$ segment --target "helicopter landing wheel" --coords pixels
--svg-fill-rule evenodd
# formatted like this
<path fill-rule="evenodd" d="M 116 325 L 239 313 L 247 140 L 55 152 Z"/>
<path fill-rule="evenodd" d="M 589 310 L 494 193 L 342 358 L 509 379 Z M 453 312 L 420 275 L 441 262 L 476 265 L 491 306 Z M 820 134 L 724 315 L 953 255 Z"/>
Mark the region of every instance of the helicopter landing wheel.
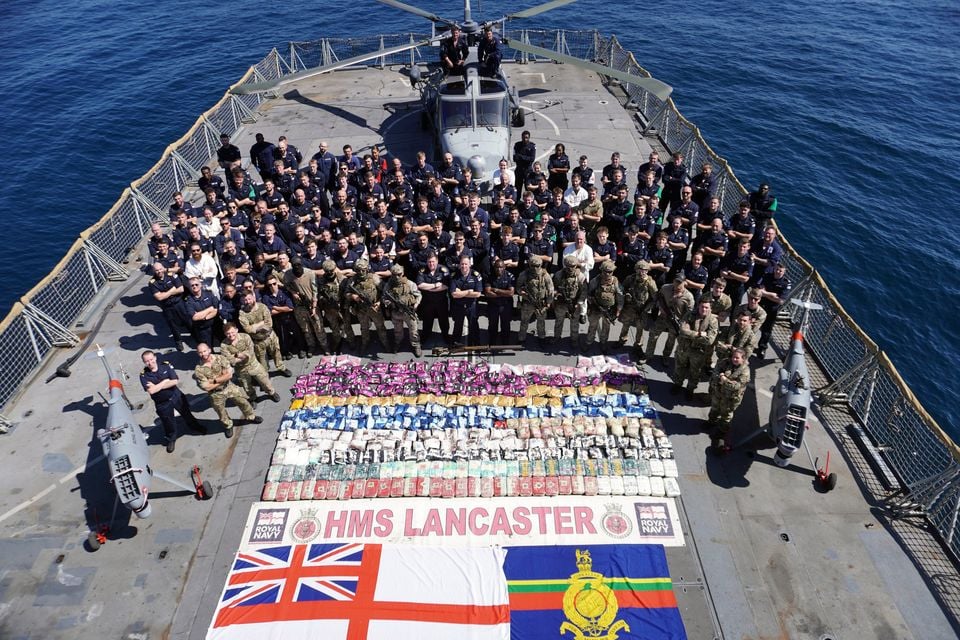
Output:
<path fill-rule="evenodd" d="M 514 111 L 512 119 L 512 123 L 514 127 L 523 127 L 525 124 L 525 113 L 522 108 L 519 108 Z"/>

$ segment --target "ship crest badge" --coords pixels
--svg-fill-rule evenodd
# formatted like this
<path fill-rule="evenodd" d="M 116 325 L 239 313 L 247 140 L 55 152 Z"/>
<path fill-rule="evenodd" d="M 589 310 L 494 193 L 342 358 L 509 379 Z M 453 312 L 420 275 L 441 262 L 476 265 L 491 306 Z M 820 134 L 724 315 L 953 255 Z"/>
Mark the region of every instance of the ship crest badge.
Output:
<path fill-rule="evenodd" d="M 321 523 L 316 516 L 317 509 L 306 508 L 302 510 L 299 519 L 293 523 L 291 530 L 291 534 L 295 541 L 301 543 L 309 543 L 319 535 Z"/>
<path fill-rule="evenodd" d="M 612 538 L 621 539 L 628 537 L 633 531 L 633 524 L 630 520 L 624 513 L 620 504 L 614 503 L 604 505 L 606 512 L 601 518 L 601 526 L 604 532 Z"/>
<path fill-rule="evenodd" d="M 579 571 L 571 575 L 570 584 L 563 597 L 563 610 L 568 620 L 560 625 L 560 634 L 564 635 L 569 631 L 574 635 L 573 640 L 617 640 L 619 631 L 629 632 L 630 628 L 624 620 L 616 620 L 619 607 L 615 592 L 608 585 L 604 584 L 605 577 L 600 573 L 592 571 L 592 560 L 589 550 L 578 550 L 576 552 L 576 564 Z"/>

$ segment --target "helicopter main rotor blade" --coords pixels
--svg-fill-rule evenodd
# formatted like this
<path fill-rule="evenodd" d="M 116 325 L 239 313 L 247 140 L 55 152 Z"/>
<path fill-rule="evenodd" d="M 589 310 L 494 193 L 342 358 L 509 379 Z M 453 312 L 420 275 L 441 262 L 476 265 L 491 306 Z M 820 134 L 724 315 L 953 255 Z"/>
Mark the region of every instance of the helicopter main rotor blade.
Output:
<path fill-rule="evenodd" d="M 638 86 L 651 93 L 662 101 L 667 99 L 672 92 L 672 87 L 651 77 L 646 78 L 614 69 L 607 66 L 583 60 L 540 47 L 524 43 L 518 40 L 503 41 L 505 46 L 537 56 L 548 58 L 560 62 L 580 67 L 618 80 L 623 83 Z"/>
<path fill-rule="evenodd" d="M 362 63 L 377 58 L 404 52 L 417 47 L 433 44 L 433 38 L 379 50 L 319 67 L 304 70 L 287 75 L 277 80 L 264 82 L 245 83 L 231 88 L 230 93 L 237 95 L 244 95 L 268 92 L 280 87 L 311 77 Z"/>
<path fill-rule="evenodd" d="M 449 25 L 455 24 L 455 22 L 402 2 L 398 0 L 377 0 L 378 2 L 413 14 L 424 18 L 433 22 L 437 22 Z"/>
<path fill-rule="evenodd" d="M 542 4 L 505 16 L 504 19 L 527 18 L 540 14 L 558 7 L 570 4 L 577 0 L 552 0 Z"/>

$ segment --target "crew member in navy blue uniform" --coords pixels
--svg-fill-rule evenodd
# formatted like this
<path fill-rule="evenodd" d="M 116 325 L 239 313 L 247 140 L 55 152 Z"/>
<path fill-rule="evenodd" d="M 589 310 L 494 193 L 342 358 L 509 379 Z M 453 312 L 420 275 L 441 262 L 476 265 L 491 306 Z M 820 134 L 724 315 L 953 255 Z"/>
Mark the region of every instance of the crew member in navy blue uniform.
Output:
<path fill-rule="evenodd" d="M 499 39 L 493 31 L 492 27 L 488 25 L 484 27 L 482 37 L 478 45 L 478 72 L 481 76 L 492 77 L 498 75 L 502 57 L 501 44 Z"/>
<path fill-rule="evenodd" d="M 183 310 L 186 317 L 191 321 L 191 333 L 197 343 L 213 344 L 213 333 L 215 322 L 219 311 L 217 299 L 210 292 L 203 288 L 201 280 L 193 277 L 189 282 L 189 294 L 183 304 Z"/>
<path fill-rule="evenodd" d="M 639 230 L 638 225 L 632 223 L 625 229 L 625 236 L 621 241 L 618 251 L 618 270 L 621 280 L 635 272 L 635 266 L 639 261 L 647 259 L 648 251 L 648 245 L 646 241 L 639 236 Z"/>
<path fill-rule="evenodd" d="M 450 75 L 462 75 L 465 71 L 465 64 L 468 54 L 468 45 L 466 39 L 462 34 L 460 27 L 455 24 L 451 26 L 449 37 L 444 39 L 441 44 L 440 58 L 444 71 Z"/>
<path fill-rule="evenodd" d="M 766 312 L 766 317 L 760 329 L 760 338 L 756 352 L 757 356 L 762 358 L 769 342 L 773 326 L 776 321 L 778 312 L 785 299 L 789 296 L 792 286 L 790 280 L 786 274 L 786 267 L 781 261 L 773 266 L 772 272 L 765 273 L 760 281 L 761 295 L 760 305 Z"/>
<path fill-rule="evenodd" d="M 273 170 L 274 150 L 274 145 L 266 141 L 263 133 L 256 133 L 255 137 L 256 143 L 250 147 L 250 153 L 251 163 L 258 171 L 263 181 L 271 175 Z"/>
<path fill-rule="evenodd" d="M 705 290 L 709 277 L 709 272 L 703 265 L 703 253 L 699 250 L 695 250 L 692 255 L 690 261 L 683 267 L 683 276 L 686 283 L 686 289 L 693 294 L 695 302 L 698 303 Z M 725 285 L 725 281 L 719 279 L 715 281 Z"/>
<path fill-rule="evenodd" d="M 650 274 L 657 285 L 658 289 L 663 287 L 667 283 L 671 281 L 666 277 L 671 270 L 673 263 L 673 252 L 669 247 L 667 243 L 668 235 L 665 231 L 659 231 L 655 237 L 654 244 L 649 253 L 648 260 L 650 263 Z"/>
<path fill-rule="evenodd" d="M 615 198 L 604 203 L 604 214 L 602 220 L 602 224 L 607 227 L 612 237 L 617 238 L 621 237 L 623 229 L 627 222 L 627 218 L 633 208 L 628 198 L 628 189 L 626 185 L 621 185 L 616 188 Z"/>
<path fill-rule="evenodd" d="M 710 274 L 711 278 L 715 277 L 719 271 L 721 261 L 728 251 L 728 239 L 726 234 L 723 229 L 723 221 L 719 218 L 714 218 L 711 230 L 704 235 L 702 243 L 699 248 L 703 251 L 704 257 L 704 265 Z"/>
<path fill-rule="evenodd" d="M 544 268 L 550 271 L 553 263 L 554 249 L 554 243 L 544 235 L 544 223 L 538 222 L 533 225 L 532 235 L 524 245 L 525 249 L 524 255 L 525 261 L 536 255 L 542 257 Z"/>
<path fill-rule="evenodd" d="M 729 244 L 731 248 L 736 247 L 739 243 L 744 242 L 751 245 L 754 238 L 756 230 L 755 220 L 750 213 L 750 207 L 748 201 L 742 201 L 739 206 L 739 214 L 731 217 L 727 234 L 730 239 Z"/>
<path fill-rule="evenodd" d="M 205 192 L 211 189 L 216 192 L 219 197 L 223 198 L 225 191 L 225 185 L 223 179 L 213 173 L 209 166 L 203 166 L 201 169 L 201 176 L 198 180 L 198 188 L 201 192 Z"/>
<path fill-rule="evenodd" d="M 202 433 L 207 433 L 205 429 L 192 413 L 186 397 L 178 387 L 179 377 L 168 361 L 158 363 L 156 355 L 153 351 L 147 350 L 142 353 L 141 358 L 145 366 L 139 377 L 141 385 L 153 400 L 166 437 L 166 450 L 171 453 L 175 450 L 175 443 L 177 436 L 177 426 L 174 411 L 177 410 L 192 430 Z"/>
<path fill-rule="evenodd" d="M 677 216 L 672 219 L 670 226 L 666 231 L 667 235 L 667 244 L 673 254 L 673 263 L 668 274 L 669 279 L 672 280 L 674 276 L 682 270 L 686 262 L 689 245 L 690 244 L 688 231 L 682 225 L 682 218 Z"/>
<path fill-rule="evenodd" d="M 548 185 L 551 190 L 557 188 L 565 191 L 569 185 L 568 176 L 571 168 L 569 158 L 565 151 L 565 146 L 561 143 L 556 143 L 554 152 L 548 159 L 547 169 L 548 175 Z"/>
<path fill-rule="evenodd" d="M 283 160 L 284 172 L 295 176 L 299 169 L 302 159 L 302 155 L 296 147 L 288 142 L 286 136 L 280 136 L 278 140 L 278 144 L 274 149 L 274 160 Z"/>
<path fill-rule="evenodd" d="M 453 340 L 456 345 L 461 339 L 464 321 L 468 323 L 467 345 L 475 345 L 479 339 L 478 307 L 477 300 L 482 294 L 482 280 L 480 274 L 471 268 L 471 261 L 470 257 L 462 256 L 459 262 L 459 269 L 450 278 L 451 314 L 453 322 Z"/>
<path fill-rule="evenodd" d="M 149 291 L 160 306 L 163 316 L 173 336 L 174 343 L 178 351 L 184 351 L 182 332 L 184 328 L 181 307 L 184 290 L 180 277 L 168 274 L 163 264 L 158 262 L 153 265 L 154 278 L 149 282 Z"/>
<path fill-rule="evenodd" d="M 513 153 L 513 160 L 516 166 L 515 170 L 516 184 L 519 191 L 526 183 L 527 175 L 536 159 L 536 147 L 534 143 L 530 141 L 531 135 L 529 131 L 523 131 L 521 135 L 521 140 L 515 143 Z"/>
<path fill-rule="evenodd" d="M 652 171 L 654 174 L 654 183 L 659 185 L 662 179 L 663 171 L 663 166 L 660 162 L 658 152 L 652 151 L 648 157 L 648 162 L 642 163 L 638 169 L 637 178 L 638 183 L 643 182 L 643 178 L 648 172 Z"/>
<path fill-rule="evenodd" d="M 681 190 L 687 179 L 687 168 L 684 162 L 684 157 L 682 153 L 678 151 L 673 153 L 673 159 L 664 165 L 662 177 L 664 185 L 660 206 L 661 210 L 666 210 L 668 205 L 672 208 L 680 204 L 681 196 Z"/>
<path fill-rule="evenodd" d="M 701 172 L 695 175 L 690 182 L 690 186 L 693 190 L 693 201 L 698 207 L 702 209 L 709 198 L 714 196 L 716 189 L 716 177 L 713 173 L 713 165 L 707 162 L 702 165 Z"/>
<path fill-rule="evenodd" d="M 745 286 L 751 279 L 753 272 L 753 257 L 750 252 L 750 246 L 746 243 L 741 243 L 735 251 L 729 251 L 721 266 L 720 276 L 727 280 L 726 292 L 730 297 L 734 307 L 739 306 Z"/>
<path fill-rule="evenodd" d="M 761 183 L 756 191 L 751 193 L 749 199 L 751 207 L 751 212 L 757 223 L 758 227 L 762 228 L 768 225 L 776 213 L 778 204 L 775 196 L 770 192 L 769 185 L 765 183 Z"/>
<path fill-rule="evenodd" d="M 217 150 L 217 159 L 219 164 L 224 170 L 227 175 L 230 175 L 230 171 L 235 167 L 239 167 L 241 160 L 241 153 L 238 147 L 230 143 L 230 136 L 223 132 L 220 136 L 221 145 Z"/>
<path fill-rule="evenodd" d="M 488 340 L 490 345 L 501 345 L 510 344 L 510 325 L 514 303 L 513 297 L 515 285 L 514 276 L 505 269 L 504 263 L 500 260 L 495 259 L 491 268 L 491 277 L 485 282 L 484 293 L 487 307 L 488 329 Z"/>
<path fill-rule="evenodd" d="M 681 189 L 679 202 L 671 206 L 667 219 L 669 221 L 676 217 L 681 219 L 683 228 L 687 231 L 689 237 L 692 235 L 699 216 L 699 208 L 697 204 L 692 201 L 693 191 L 690 186 L 683 186 Z"/>
<path fill-rule="evenodd" d="M 436 254 L 431 254 L 427 259 L 425 269 L 419 272 L 416 281 L 418 287 L 422 294 L 422 301 L 418 308 L 418 313 L 423 322 L 423 329 L 421 333 L 421 341 L 424 345 L 432 333 L 434 320 L 438 321 L 440 332 L 445 342 L 449 343 L 451 339 L 449 335 L 449 312 L 448 281 L 449 273 L 445 267 L 440 266 Z"/>
<path fill-rule="evenodd" d="M 772 272 L 775 265 L 782 261 L 783 255 L 783 250 L 776 237 L 776 230 L 774 226 L 769 226 L 764 229 L 762 234 L 755 237 L 751 247 L 754 263 L 754 272 L 751 284 L 757 284 L 765 274 Z"/>
<path fill-rule="evenodd" d="M 338 163 L 335 155 L 329 151 L 329 145 L 327 141 L 321 141 L 319 144 L 319 151 L 312 157 L 318 161 L 318 174 L 323 177 L 323 181 L 321 185 L 328 191 L 335 185 L 334 181 L 337 173 Z"/>

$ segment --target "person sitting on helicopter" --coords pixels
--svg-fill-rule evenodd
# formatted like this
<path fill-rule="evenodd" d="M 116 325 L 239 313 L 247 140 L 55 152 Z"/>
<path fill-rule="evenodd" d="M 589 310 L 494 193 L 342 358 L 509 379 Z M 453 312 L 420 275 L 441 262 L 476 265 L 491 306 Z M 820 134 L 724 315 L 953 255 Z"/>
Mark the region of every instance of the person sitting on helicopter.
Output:
<path fill-rule="evenodd" d="M 500 39 L 495 34 L 491 26 L 488 25 L 483 28 L 483 36 L 478 45 L 478 72 L 481 76 L 490 77 L 494 77 L 498 75 L 502 58 L 502 52 Z"/>
<path fill-rule="evenodd" d="M 459 25 L 453 24 L 450 30 L 451 36 L 444 40 L 441 46 L 440 58 L 445 72 L 449 75 L 463 75 L 465 72 L 465 64 L 468 54 L 468 47 L 466 39 L 462 35 Z"/>

